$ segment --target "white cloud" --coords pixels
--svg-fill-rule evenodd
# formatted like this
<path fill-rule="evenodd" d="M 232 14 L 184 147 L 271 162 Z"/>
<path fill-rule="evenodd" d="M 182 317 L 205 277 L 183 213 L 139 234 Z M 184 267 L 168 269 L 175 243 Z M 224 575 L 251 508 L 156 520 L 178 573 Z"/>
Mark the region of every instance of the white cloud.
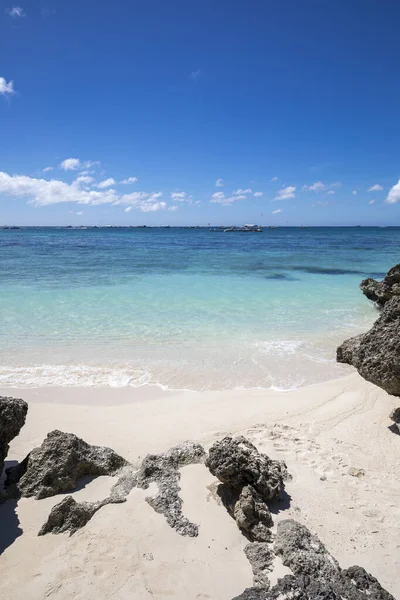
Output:
<path fill-rule="evenodd" d="M 294 186 L 287 186 L 287 187 L 280 190 L 278 192 L 274 199 L 277 200 L 283 200 L 295 198 L 296 187 Z"/>
<path fill-rule="evenodd" d="M 357 195 L 357 190 L 353 190 L 352 193 L 352 195 L 355 195 L 353 196 Z"/>
<path fill-rule="evenodd" d="M 336 188 L 341 186 L 341 182 L 337 182 L 332 184 L 326 184 L 320 181 L 318 181 L 313 184 L 309 185 L 303 185 L 302 187 L 302 191 L 311 191 L 317 193 L 327 192 L 328 193 L 333 190 L 332 189 L 332 188 Z"/>
<path fill-rule="evenodd" d="M 174 206 L 170 206 L 166 209 L 169 211 L 174 211 L 178 210 L 178 206 L 176 205 L 172 205 Z"/>
<path fill-rule="evenodd" d="M 49 166 L 51 167 L 47 167 L 43 169 L 43 172 L 49 172 L 53 170 L 55 168 L 53 167 Z"/>
<path fill-rule="evenodd" d="M 67 158 L 60 163 L 59 167 L 65 171 L 84 170 L 90 169 L 100 165 L 100 161 L 92 161 L 90 160 L 82 162 L 77 158 Z M 84 175 L 90 172 L 89 171 L 85 171 Z"/>
<path fill-rule="evenodd" d="M 277 214 L 282 212 L 282 209 L 279 209 L 272 211 L 272 214 Z"/>
<path fill-rule="evenodd" d="M 106 189 L 104 188 L 110 187 L 115 184 L 116 184 L 116 182 L 114 178 L 111 177 L 102 181 L 97 184 L 97 187 L 101 189 Z"/>
<path fill-rule="evenodd" d="M 175 202 L 185 202 L 189 204 L 193 204 L 193 196 L 189 195 L 185 192 L 181 191 L 174 191 L 176 192 L 172 192 L 170 196 L 172 201 Z"/>
<path fill-rule="evenodd" d="M 124 184 L 126 185 L 135 183 L 139 180 L 135 177 L 129 177 L 119 183 Z"/>
<path fill-rule="evenodd" d="M 371 200 L 367 203 L 370 205 L 371 205 L 375 204 L 376 200 L 374 199 Z"/>
<path fill-rule="evenodd" d="M 254 193 L 254 197 L 259 197 L 263 196 L 263 193 L 258 191 Z"/>
<path fill-rule="evenodd" d="M 274 176 L 276 177 L 272 177 L 271 182 L 276 182 L 278 179 L 278 177 Z"/>
<path fill-rule="evenodd" d="M 162 192 L 151 193 L 143 192 L 135 192 L 128 194 L 124 194 L 118 197 L 113 203 L 115 205 L 122 205 L 127 204 L 143 212 L 152 212 L 160 210 L 164 210 L 167 206 L 166 202 L 157 200 L 162 196 Z M 109 190 L 110 194 L 114 190 Z"/>
<path fill-rule="evenodd" d="M 197 80 L 201 75 L 201 71 L 199 68 L 198 70 L 191 72 L 189 78 L 195 82 L 197 81 Z"/>
<path fill-rule="evenodd" d="M 215 185 L 217 187 L 223 187 L 224 183 L 224 180 L 221 178 L 220 178 L 216 180 Z"/>
<path fill-rule="evenodd" d="M 328 190 L 327 193 L 327 195 L 334 195 L 335 193 L 335 191 L 333 190 Z"/>
<path fill-rule="evenodd" d="M 13 81 L 11 81 L 7 82 L 4 77 L 0 77 L 0 95 L 11 95 L 15 93 L 13 85 Z"/>
<path fill-rule="evenodd" d="M 62 169 L 66 171 L 75 170 L 80 169 L 78 168 L 82 165 L 79 159 L 75 158 L 69 158 L 62 161 L 59 166 Z"/>
<path fill-rule="evenodd" d="M 94 167 L 96 167 L 100 165 L 100 161 L 93 161 L 90 160 L 83 162 L 82 165 L 81 165 L 83 169 L 90 169 Z"/>
<path fill-rule="evenodd" d="M 248 188 L 246 189 L 239 189 L 233 192 L 234 195 L 241 195 L 248 194 L 252 193 L 252 189 Z"/>
<path fill-rule="evenodd" d="M 224 192 L 215 192 L 211 197 L 210 201 L 211 203 L 215 203 L 227 206 L 233 204 L 234 202 L 242 200 L 247 199 L 247 196 L 242 194 L 237 195 L 236 193 L 229 197 L 225 196 Z"/>
<path fill-rule="evenodd" d="M 77 212 L 76 213 L 77 216 L 82 216 L 84 213 L 84 211 L 79 211 Z"/>
<path fill-rule="evenodd" d="M 171 193 L 171 199 L 174 201 L 185 201 L 186 199 L 186 193 L 184 192 L 175 192 Z"/>
<path fill-rule="evenodd" d="M 32 178 L 24 175 L 10 175 L 4 172 L 0 172 L 0 192 L 12 196 L 25 198 L 31 204 L 35 206 L 47 206 L 62 203 L 73 203 L 83 205 L 102 205 L 106 204 L 119 205 L 130 205 L 143 212 L 156 211 L 166 208 L 166 203 L 159 200 L 163 192 L 150 193 L 140 192 L 120 195 L 113 189 L 88 190 L 81 187 L 82 180 L 68 184 L 63 181 L 53 179 L 49 180 Z M 80 176 L 80 179 L 87 176 Z"/>
<path fill-rule="evenodd" d="M 140 206 L 140 210 L 143 212 L 155 212 L 159 210 L 163 210 L 167 208 L 167 203 L 163 201 L 159 201 L 161 202 L 151 203 L 145 203 Z"/>
<path fill-rule="evenodd" d="M 133 207 L 131 206 L 129 206 L 125 208 L 124 211 L 124 212 L 128 213 L 131 212 L 131 211 Z"/>
<path fill-rule="evenodd" d="M 379 184 L 376 184 L 372 186 L 368 189 L 368 192 L 381 191 L 383 191 L 384 188 Z"/>
<path fill-rule="evenodd" d="M 10 16 L 16 18 L 21 18 L 26 16 L 26 14 L 23 9 L 22 7 L 17 6 L 10 8 L 6 9 L 6 13 Z"/>
<path fill-rule="evenodd" d="M 391 188 L 385 201 L 385 203 L 390 204 L 395 204 L 400 202 L 400 179 L 397 184 L 396 184 Z"/>
<path fill-rule="evenodd" d="M 92 177 L 88 175 L 81 175 L 74 181 L 78 184 L 84 184 L 89 185 L 94 181 L 93 177 Z"/>

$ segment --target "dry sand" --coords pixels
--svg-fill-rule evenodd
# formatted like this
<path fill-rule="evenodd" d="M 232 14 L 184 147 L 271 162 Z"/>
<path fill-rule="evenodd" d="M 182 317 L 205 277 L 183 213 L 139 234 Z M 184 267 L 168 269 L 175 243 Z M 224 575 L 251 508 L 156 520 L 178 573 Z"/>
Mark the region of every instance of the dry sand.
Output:
<path fill-rule="evenodd" d="M 284 459 L 294 479 L 286 487 L 289 498 L 277 508 L 274 520 L 292 517 L 306 525 L 319 536 L 343 567 L 358 563 L 376 576 L 384 587 L 400 599 L 400 520 L 399 437 L 389 430 L 388 413 L 399 401 L 353 374 L 345 378 L 287 393 L 261 390 L 212 392 L 163 392 L 157 389 L 57 388 L 0 390 L 0 394 L 24 398 L 30 404 L 27 423 L 11 446 L 8 461 L 20 460 L 54 428 L 72 432 L 93 444 L 108 445 L 134 463 L 148 453 L 163 451 L 184 440 L 198 441 L 207 447 L 226 434 L 244 434 L 262 451 L 274 458 Z M 53 504 L 60 502 L 61 496 L 41 500 L 23 499 L 17 503 L 9 502 L 0 507 L 1 538 L 4 551 L 0 558 L 0 596 L 8 600 L 76 599 L 93 600 L 197 599 L 229 600 L 252 584 L 251 568 L 242 550 L 247 542 L 225 510 L 215 499 L 213 477 L 202 464 L 182 468 L 181 483 L 184 515 L 201 526 L 198 538 L 182 538 L 144 500 L 153 490 L 133 490 L 124 504 L 107 506 L 96 513 L 87 526 L 71 537 L 65 534 L 36 537 Z M 97 500 L 106 496 L 114 480 L 107 476 L 88 482 L 73 494 L 76 499 Z M 278 565 L 276 577 L 284 568 Z"/>

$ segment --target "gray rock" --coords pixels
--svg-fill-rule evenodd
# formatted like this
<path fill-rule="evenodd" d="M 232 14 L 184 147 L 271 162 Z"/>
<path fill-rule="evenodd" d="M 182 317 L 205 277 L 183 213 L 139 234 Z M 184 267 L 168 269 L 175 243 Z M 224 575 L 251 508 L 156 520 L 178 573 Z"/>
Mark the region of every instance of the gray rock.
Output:
<path fill-rule="evenodd" d="M 270 546 L 266 543 L 261 543 L 255 542 L 247 545 L 244 550 L 245 554 L 251 565 L 253 573 L 253 581 L 254 587 L 268 590 L 270 586 L 269 577 L 274 559 L 274 554 Z"/>
<path fill-rule="evenodd" d="M 260 494 L 264 501 L 271 500 L 279 496 L 283 489 L 286 466 L 282 462 L 272 460 L 267 456 L 258 452 L 257 448 L 242 436 L 235 439 L 226 437 L 214 444 L 210 449 L 206 464 L 211 472 L 223 483 L 233 488 L 241 488 L 249 484 Z"/>
<path fill-rule="evenodd" d="M 378 581 L 361 567 L 355 566 L 343 571 L 337 562 L 327 550 L 317 537 L 311 534 L 307 528 L 293 520 L 289 519 L 279 523 L 274 549 L 277 554 L 282 560 L 283 564 L 291 569 L 293 576 L 287 576 L 279 581 L 267 594 L 266 598 L 273 600 L 287 597 L 308 600 L 331 600 L 345 598 L 349 600 L 395 600 L 392 596 L 382 588 Z"/>
<path fill-rule="evenodd" d="M 119 469 L 129 463 L 110 448 L 90 445 L 73 434 L 63 432 L 56 430 L 49 433 L 41 446 L 32 450 L 21 464 L 7 470 L 6 486 L 15 486 L 21 496 L 41 499 L 61 493 L 73 491 L 77 484 L 78 480 L 87 475 L 99 476 L 104 475 L 114 475 Z"/>
<path fill-rule="evenodd" d="M 270 541 L 272 537 L 270 529 L 273 525 L 273 520 L 268 507 L 261 496 L 252 486 L 248 485 L 241 488 L 232 488 L 222 483 L 218 488 L 218 494 L 229 513 L 235 520 L 239 528 L 246 537 L 252 541 L 263 542 Z"/>
<path fill-rule="evenodd" d="M 77 503 L 71 496 L 67 496 L 59 503 L 53 507 L 47 521 L 41 528 L 38 534 L 40 536 L 50 533 L 58 534 L 67 532 L 71 535 L 81 528 L 85 526 L 92 517 L 99 509 L 108 504 L 117 502 L 119 501 L 111 498 L 96 502 L 85 502 Z M 125 500 L 119 500 L 120 503 Z"/>
<path fill-rule="evenodd" d="M 279 523 L 274 548 L 276 554 L 281 557 L 283 564 L 289 567 L 294 575 L 305 575 L 314 577 L 317 573 L 319 578 L 328 579 L 334 579 L 340 571 L 339 563 L 330 555 L 325 547 L 315 535 L 314 537 L 306 527 L 291 519 L 287 519 Z"/>
<path fill-rule="evenodd" d="M 186 442 L 162 454 L 146 456 L 136 476 L 135 485 L 146 490 L 153 481 L 158 485 L 158 491 L 155 496 L 145 498 L 155 511 L 164 515 L 169 525 L 177 531 L 180 535 L 194 537 L 198 536 L 198 526 L 183 516 L 182 511 L 183 502 L 179 495 L 180 468 L 185 465 L 204 462 L 205 452 L 202 446 L 196 443 Z"/>
<path fill-rule="evenodd" d="M 382 313 L 369 332 L 347 340 L 337 349 L 337 361 L 353 365 L 366 380 L 382 388 L 388 393 L 396 396 L 400 396 L 400 296 L 396 296 L 386 303 Z"/>
<path fill-rule="evenodd" d="M 0 475 L 2 473 L 5 459 L 7 456 L 9 448 L 9 444 L 19 433 L 25 422 L 28 409 L 27 403 L 21 399 L 0 396 Z"/>
<path fill-rule="evenodd" d="M 391 268 L 381 283 L 371 278 L 366 279 L 361 282 L 360 287 L 361 290 L 367 298 L 377 303 L 381 307 L 385 305 L 393 296 L 400 296 L 400 263 Z"/>
<path fill-rule="evenodd" d="M 397 424 L 399 424 L 400 422 L 400 407 L 393 409 L 389 416 L 391 420 Z"/>
<path fill-rule="evenodd" d="M 267 598 L 267 591 L 259 588 L 254 587 L 252 588 L 247 588 L 243 593 L 238 596 L 237 596 L 232 600 L 266 600 Z"/>
<path fill-rule="evenodd" d="M 387 600 L 394 600 L 393 596 L 383 589 L 377 580 L 358 565 L 342 571 L 337 561 L 330 554 L 320 540 L 305 527 L 291 519 L 279 523 L 274 549 L 275 553 L 280 557 L 284 565 L 291 569 L 292 574 L 279 579 L 276 585 L 269 589 L 269 581 L 264 587 L 262 581 L 259 585 L 247 589 L 233 600 Z M 252 556 L 257 555 L 257 549 L 250 550 L 249 561 L 254 560 Z M 245 550 L 248 555 L 250 546 L 255 546 L 251 544 Z M 269 569 L 268 563 L 263 573 Z"/>
<path fill-rule="evenodd" d="M 182 513 L 183 502 L 179 495 L 180 468 L 185 465 L 203 462 L 205 455 L 204 449 L 200 445 L 195 443 L 186 442 L 162 454 L 146 456 L 138 470 L 124 460 L 124 466 L 117 472 L 118 480 L 112 488 L 109 496 L 101 501 L 76 503 L 70 495 L 53 508 L 47 521 L 40 530 L 40 536 L 49 533 L 62 533 L 68 531 L 72 534 L 87 523 L 95 513 L 107 504 L 122 503 L 134 487 L 147 489 L 152 482 L 157 483 L 158 491 L 155 496 L 146 498 L 147 502 L 158 512 L 164 515 L 169 525 L 175 529 L 179 534 L 193 537 L 198 535 L 198 526 L 184 517 Z"/>

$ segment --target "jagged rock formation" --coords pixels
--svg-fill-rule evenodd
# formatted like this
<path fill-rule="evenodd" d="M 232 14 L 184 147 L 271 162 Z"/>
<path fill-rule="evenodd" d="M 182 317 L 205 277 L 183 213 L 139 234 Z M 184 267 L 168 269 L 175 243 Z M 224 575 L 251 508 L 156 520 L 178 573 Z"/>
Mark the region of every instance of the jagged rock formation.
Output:
<path fill-rule="evenodd" d="M 0 396 L 0 475 L 2 473 L 5 459 L 7 456 L 9 448 L 9 444 L 19 433 L 25 422 L 28 409 L 27 403 L 21 399 Z"/>
<path fill-rule="evenodd" d="M 400 295 L 388 301 L 385 305 L 382 313 L 369 332 L 346 340 L 337 350 L 337 361 L 353 365 L 358 370 L 359 374 L 367 380 L 382 388 L 388 393 L 396 396 L 400 396 Z"/>
<path fill-rule="evenodd" d="M 312 535 L 306 527 L 290 519 L 279 523 L 274 551 L 281 559 L 284 565 L 290 568 L 294 575 L 287 575 L 278 581 L 276 585 L 270 589 L 261 587 L 254 587 L 246 590 L 233 600 L 281 600 L 285 599 L 310 600 L 333 600 L 337 599 L 356 600 L 394 600 L 393 596 L 383 589 L 377 580 L 358 565 L 342 571 L 339 565 L 316 536 Z"/>
<path fill-rule="evenodd" d="M 77 503 L 71 496 L 67 496 L 59 503 L 53 507 L 47 521 L 41 528 L 38 535 L 41 536 L 51 532 L 56 534 L 68 532 L 71 535 L 81 528 L 85 526 L 92 517 L 99 509 L 108 504 L 113 503 L 124 502 L 126 499 L 107 498 L 101 501 L 95 502 L 85 502 Z"/>
<path fill-rule="evenodd" d="M 400 407 L 399 407 L 395 409 L 390 413 L 389 417 L 394 423 L 400 434 Z"/>
<path fill-rule="evenodd" d="M 244 552 L 251 565 L 253 573 L 253 583 L 255 588 L 260 588 L 264 590 L 268 590 L 270 586 L 269 575 L 272 569 L 272 566 L 275 556 L 270 545 L 266 543 L 261 543 L 256 542 L 248 544 L 244 549 Z"/>
<path fill-rule="evenodd" d="M 198 525 L 190 522 L 182 513 L 183 502 L 179 495 L 180 487 L 179 488 L 180 473 L 179 469 L 183 466 L 203 462 L 205 457 L 205 452 L 202 446 L 196 443 L 187 442 L 162 454 L 146 456 L 136 476 L 135 485 L 146 490 L 152 482 L 157 483 L 158 493 L 153 497 L 147 497 L 146 500 L 155 511 L 164 515 L 168 523 L 172 527 L 181 535 L 193 537 L 198 536 Z"/>
<path fill-rule="evenodd" d="M 259 453 L 256 447 L 242 436 L 235 439 L 228 437 L 215 443 L 210 449 L 206 464 L 209 469 L 222 483 L 218 489 L 218 493 L 223 503 L 243 533 L 252 541 L 265 542 L 271 539 L 270 527 L 274 524 L 266 502 L 279 496 L 284 486 L 284 479 L 287 475 L 286 465 L 279 461 L 273 461 L 268 456 Z"/>
<path fill-rule="evenodd" d="M 101 501 L 77 503 L 71 496 L 65 498 L 53 508 L 46 523 L 42 527 L 39 534 L 69 532 L 71 535 L 86 524 L 99 509 L 108 504 L 122 503 L 134 487 L 147 489 L 153 481 L 158 485 L 158 493 L 154 496 L 145 499 L 155 511 L 164 515 L 169 525 L 181 535 L 194 537 L 198 535 L 198 525 L 192 523 L 182 515 L 183 502 L 179 495 L 180 468 L 185 465 L 204 462 L 205 452 L 201 445 L 189 442 L 185 442 L 163 454 L 153 455 L 147 455 L 138 470 L 125 462 L 125 466 L 118 473 L 118 480 L 111 490 L 110 495 Z"/>
<path fill-rule="evenodd" d="M 281 461 L 274 461 L 264 454 L 259 453 L 256 447 L 242 436 L 235 439 L 226 437 L 214 444 L 210 449 L 206 464 L 212 474 L 216 476 L 222 483 L 234 488 L 240 488 L 250 484 L 262 497 L 265 501 L 274 499 L 280 494 L 284 486 L 283 482 L 287 472 L 285 464 Z"/>
<path fill-rule="evenodd" d="M 20 464 L 7 470 L 6 486 L 12 486 L 16 489 L 16 493 L 24 497 L 34 497 L 41 499 L 61 493 L 70 492 L 76 487 L 78 480 L 85 476 L 90 475 L 98 476 L 115 474 L 119 469 L 129 463 L 110 448 L 91 445 L 74 435 L 56 430 L 49 433 L 40 447 L 34 448 Z"/>
<path fill-rule="evenodd" d="M 382 307 L 394 296 L 400 296 L 400 264 L 397 264 L 389 270 L 383 281 L 379 282 L 371 278 L 366 279 L 361 282 L 360 287 L 361 290 L 367 298 L 375 302 Z"/>
<path fill-rule="evenodd" d="M 235 520 L 239 528 L 246 537 L 252 541 L 263 542 L 270 541 L 272 536 L 270 529 L 273 525 L 273 520 L 271 514 L 267 505 L 259 493 L 250 485 L 239 488 L 232 488 L 225 484 L 221 484 L 218 488 L 218 494 L 229 513 Z"/>

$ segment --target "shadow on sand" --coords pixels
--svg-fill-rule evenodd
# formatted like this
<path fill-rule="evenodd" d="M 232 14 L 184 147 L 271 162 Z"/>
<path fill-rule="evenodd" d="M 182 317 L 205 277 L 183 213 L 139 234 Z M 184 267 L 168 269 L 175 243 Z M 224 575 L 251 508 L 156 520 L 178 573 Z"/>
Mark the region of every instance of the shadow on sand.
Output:
<path fill-rule="evenodd" d="M 0 555 L 19 537 L 22 535 L 23 531 L 20 526 L 20 522 L 16 510 L 18 501 L 15 499 L 10 499 L 0 505 Z M 4 465 L 5 469 L 16 465 L 18 461 L 6 461 Z M 3 482 L 3 476 L 2 478 L 2 484 Z"/>

